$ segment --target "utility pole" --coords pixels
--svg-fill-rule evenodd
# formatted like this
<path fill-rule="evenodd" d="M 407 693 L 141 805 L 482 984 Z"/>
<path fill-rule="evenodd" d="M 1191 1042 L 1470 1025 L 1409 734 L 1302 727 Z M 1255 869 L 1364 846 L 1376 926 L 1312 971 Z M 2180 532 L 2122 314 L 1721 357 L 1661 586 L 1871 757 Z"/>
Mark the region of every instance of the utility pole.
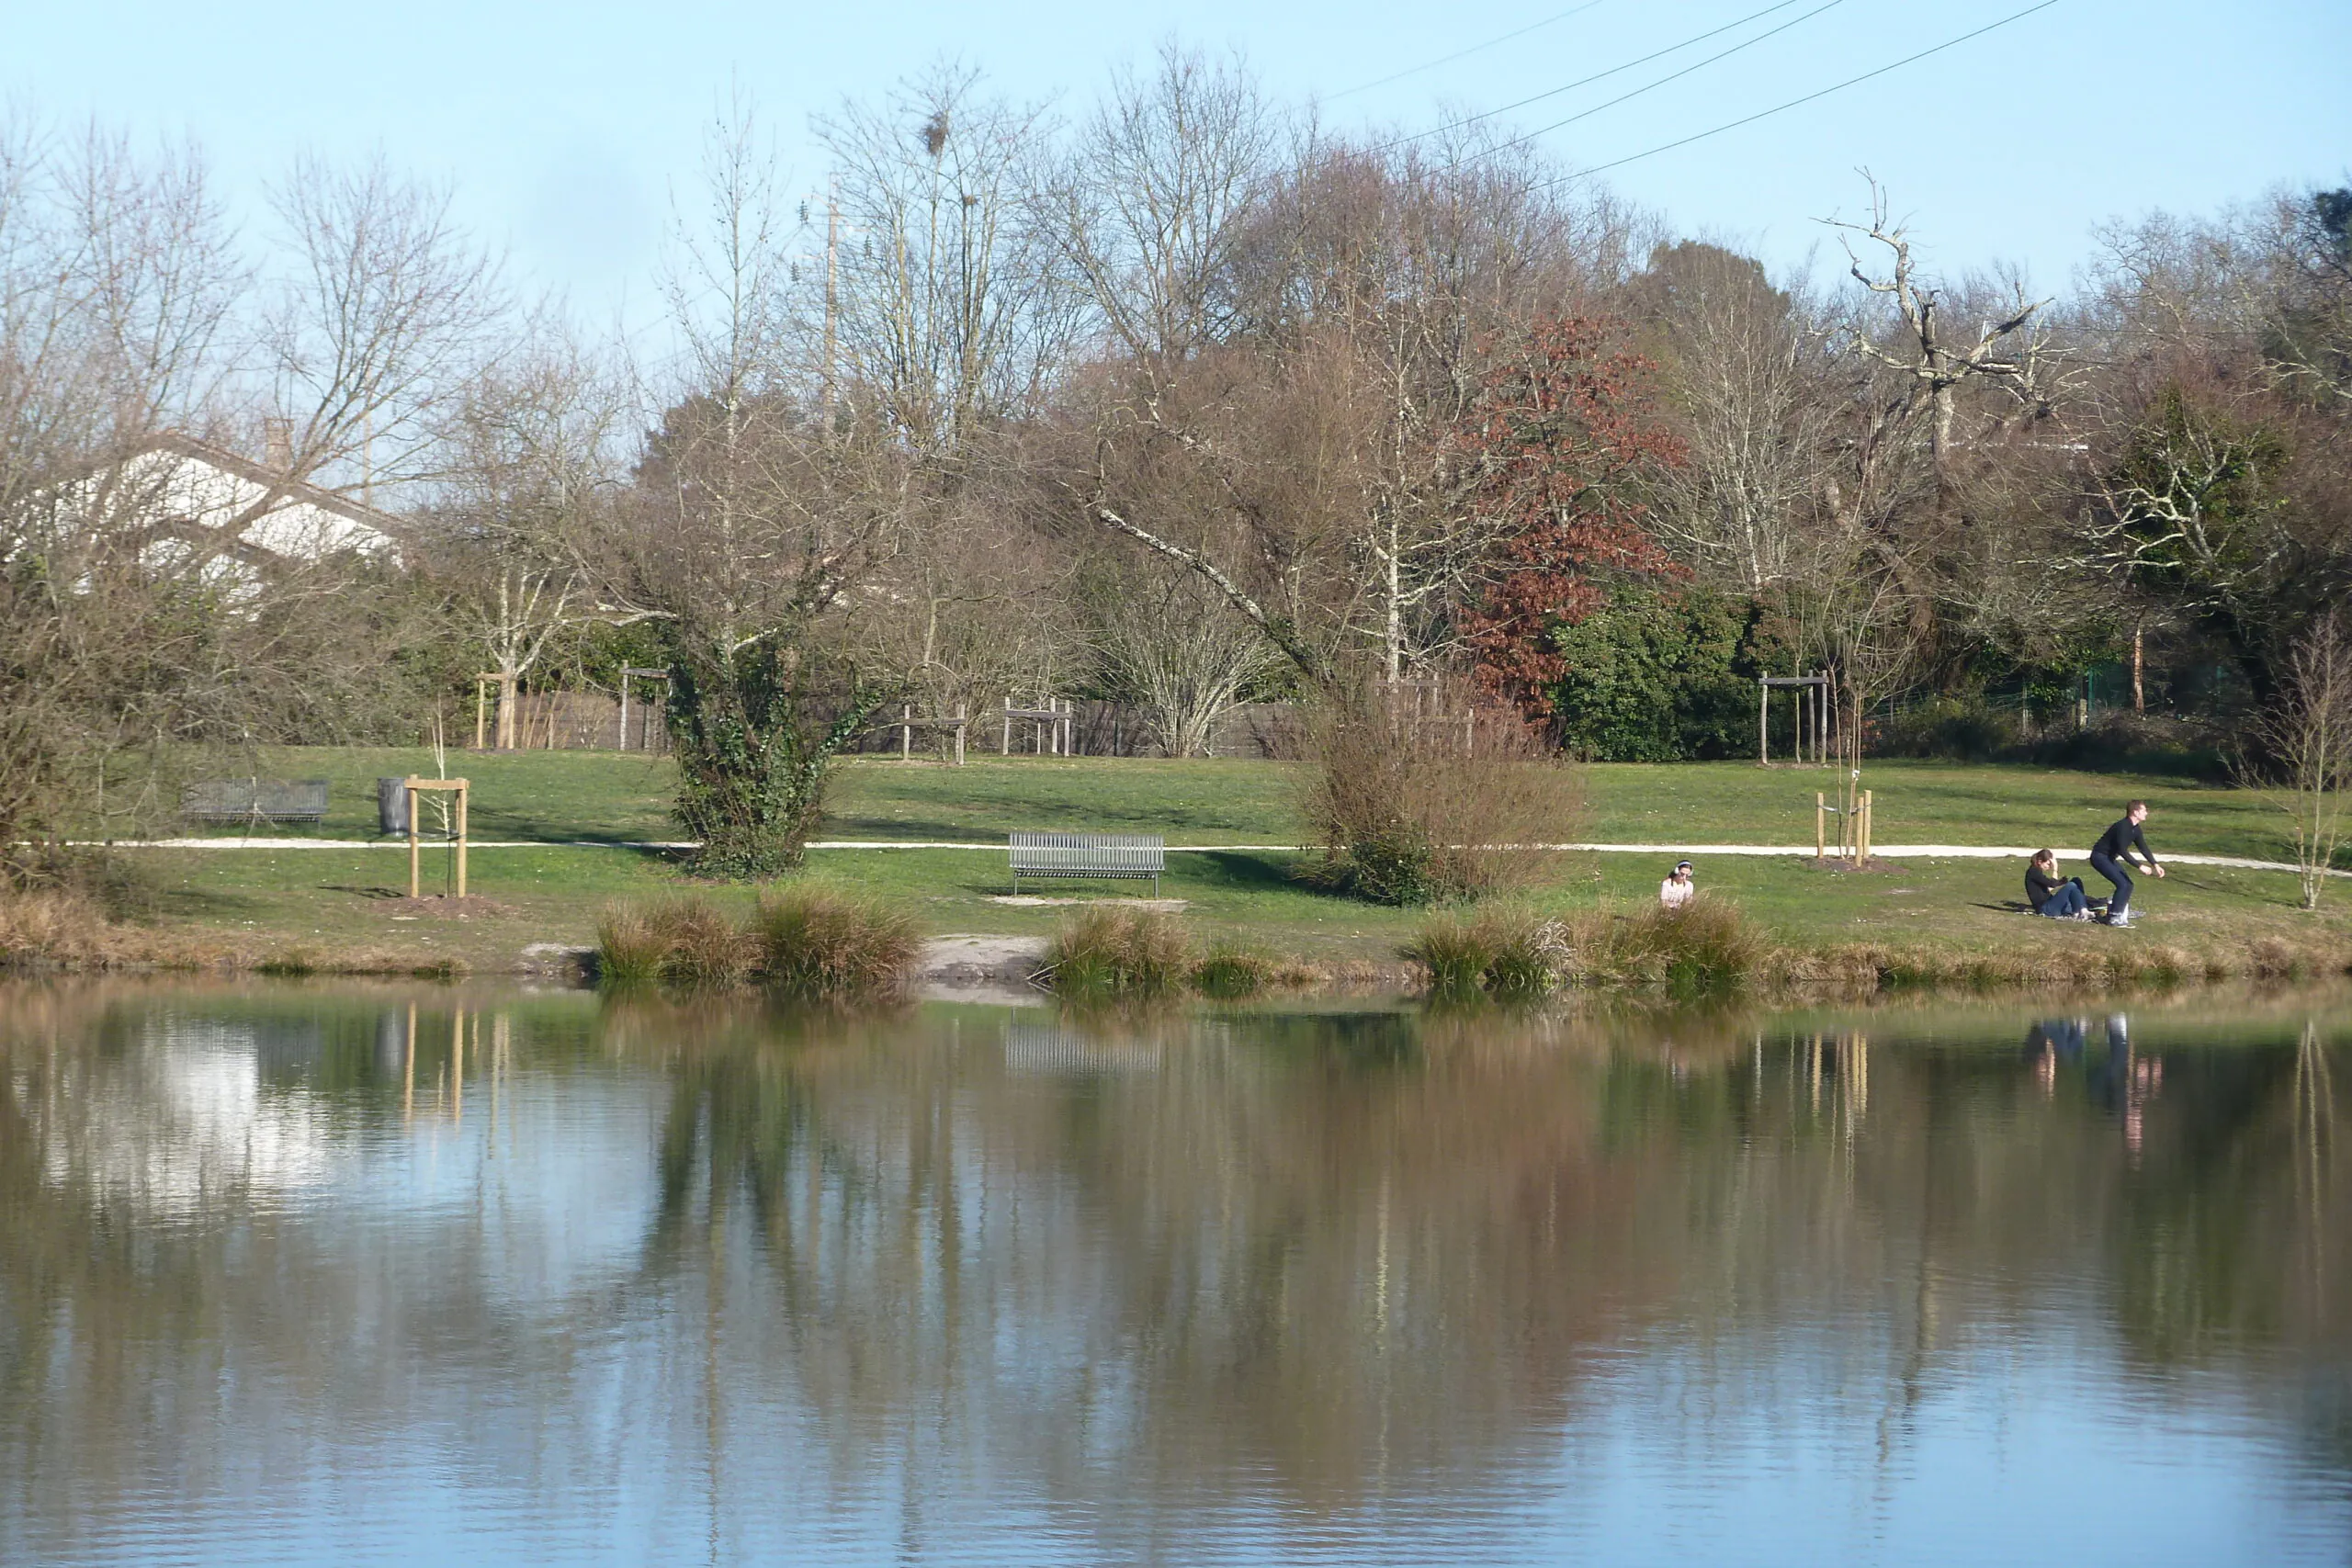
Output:
<path fill-rule="evenodd" d="M 830 444 L 833 436 L 836 400 L 837 289 L 838 246 L 840 225 L 836 181 L 829 182 L 827 212 L 828 231 L 826 255 L 825 307 L 823 335 L 822 396 L 823 440 Z"/>

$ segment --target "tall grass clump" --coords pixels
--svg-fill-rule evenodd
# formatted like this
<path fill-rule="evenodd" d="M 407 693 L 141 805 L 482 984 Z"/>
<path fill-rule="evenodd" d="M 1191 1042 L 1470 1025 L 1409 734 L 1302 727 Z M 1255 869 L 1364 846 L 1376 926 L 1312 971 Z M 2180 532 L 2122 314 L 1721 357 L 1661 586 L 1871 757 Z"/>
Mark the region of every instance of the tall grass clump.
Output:
<path fill-rule="evenodd" d="M 699 897 L 680 897 L 645 908 L 609 907 L 598 919 L 598 974 L 607 984 L 628 985 L 656 981 L 685 987 L 725 987 L 742 983 L 751 975 L 758 957 L 757 945 L 749 934 L 722 909 Z"/>
<path fill-rule="evenodd" d="M 1736 988 L 1756 974 L 1767 954 L 1767 942 L 1733 900 L 1711 896 L 1679 909 L 1653 905 L 1632 914 L 1602 909 L 1582 918 L 1569 933 L 1573 972 L 1580 984 L 1660 987 L 1681 997 L 1718 994 Z"/>
<path fill-rule="evenodd" d="M 826 889 L 800 888 L 761 898 L 754 921 L 763 976 L 769 984 L 796 996 L 822 998 L 881 996 L 899 989 L 921 954 L 922 937 L 914 920 L 903 913 Z"/>
<path fill-rule="evenodd" d="M 666 941 L 644 913 L 632 906 L 608 906 L 600 915 L 596 929 L 597 976 L 604 983 L 623 987 L 651 985 L 661 980 L 667 950 Z"/>
<path fill-rule="evenodd" d="M 1086 909 L 1065 923 L 1049 948 L 1046 961 L 1054 990 L 1067 996 L 1146 996 L 1168 994 L 1182 987 L 1192 969 L 1192 946 L 1177 920 L 1159 911 L 1114 908 Z"/>
<path fill-rule="evenodd" d="M 757 958 L 756 948 L 742 927 L 726 912 L 702 898 L 684 897 L 656 908 L 652 919 L 666 939 L 662 977 L 680 986 L 718 987 L 740 984 L 747 978 Z"/>
<path fill-rule="evenodd" d="M 1229 939 L 1217 942 L 1192 969 L 1190 977 L 1193 987 L 1206 997 L 1234 998 L 1258 995 L 1275 982 L 1280 967 L 1271 957 Z"/>
<path fill-rule="evenodd" d="M 1466 694 L 1373 686 L 1328 696 L 1310 716 L 1306 734 L 1308 762 L 1300 807 L 1323 848 L 1309 874 L 1372 902 L 1404 905 L 1476 898 L 1523 887 L 1542 874 L 1547 857 L 1528 846 L 1577 838 L 1584 807 L 1580 774 L 1547 753 L 1541 741 L 1509 710 L 1476 705 Z"/>
<path fill-rule="evenodd" d="M 118 935 L 97 901 L 76 887 L 11 888 L 0 881 L 0 964 L 104 964 L 114 955 Z"/>
<path fill-rule="evenodd" d="M 1454 913 L 1439 914 L 1426 920 L 1402 951 L 1404 956 L 1425 968 L 1432 994 L 1453 997 L 1481 993 L 1502 997 L 1532 997 L 1549 991 L 1561 976 L 1567 952 L 1563 926 L 1527 910 L 1495 909 L 1470 916 Z"/>

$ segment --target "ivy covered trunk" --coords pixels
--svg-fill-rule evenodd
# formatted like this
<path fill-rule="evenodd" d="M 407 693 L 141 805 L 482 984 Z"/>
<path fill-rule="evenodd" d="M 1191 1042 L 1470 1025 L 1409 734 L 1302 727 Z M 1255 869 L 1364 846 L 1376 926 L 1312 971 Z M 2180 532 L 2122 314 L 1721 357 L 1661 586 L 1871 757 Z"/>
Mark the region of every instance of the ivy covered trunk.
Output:
<path fill-rule="evenodd" d="M 773 875 L 799 867 L 820 817 L 830 764 L 838 750 L 864 731 L 890 693 L 854 680 L 820 691 L 797 652 L 764 640 L 734 649 L 672 645 L 667 723 L 682 776 L 674 811 L 684 830 L 701 843 L 690 864 L 702 874 L 748 879 Z"/>

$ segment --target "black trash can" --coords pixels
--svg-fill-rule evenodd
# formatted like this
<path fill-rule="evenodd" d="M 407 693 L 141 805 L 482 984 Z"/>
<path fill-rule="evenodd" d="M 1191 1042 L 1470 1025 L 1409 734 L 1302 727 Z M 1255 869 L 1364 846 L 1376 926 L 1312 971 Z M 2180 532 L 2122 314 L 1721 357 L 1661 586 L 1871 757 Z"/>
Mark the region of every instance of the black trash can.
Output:
<path fill-rule="evenodd" d="M 403 777 L 379 777 L 378 782 L 379 834 L 405 836 L 409 831 L 408 795 Z"/>

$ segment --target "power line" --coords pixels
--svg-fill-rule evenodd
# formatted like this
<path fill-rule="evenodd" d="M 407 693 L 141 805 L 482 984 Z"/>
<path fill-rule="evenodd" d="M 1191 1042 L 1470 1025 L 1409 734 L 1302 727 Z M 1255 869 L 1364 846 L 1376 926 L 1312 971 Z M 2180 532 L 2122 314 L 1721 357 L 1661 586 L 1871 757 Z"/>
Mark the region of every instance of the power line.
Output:
<path fill-rule="evenodd" d="M 1697 142 L 1804 105 L 1934 55 L 2055 6 L 2060 0 L 2041 0 L 2041 3 L 1900 60 L 1794 99 L 1705 130 L 1544 183 L 1555 185 L 1597 174 Z"/>
<path fill-rule="evenodd" d="M 1440 67 L 1575 17 L 1603 4 L 1606 0 L 1588 0 L 1583 4 L 1524 27 L 1442 57 L 1330 95 L 1324 101 L 1330 102 L 1388 85 L 1409 76 Z"/>
<path fill-rule="evenodd" d="M 1691 73 L 1799 25 L 1840 4 L 1844 0 L 1828 0 L 1815 9 L 1701 61 L 1575 115 L 1500 143 L 1492 148 L 1480 150 L 1479 155 L 1499 152 L 1572 124 Z"/>
<path fill-rule="evenodd" d="M 1372 150 L 1376 152 L 1474 124 L 1579 88 L 1669 55 L 1800 3 L 1800 0 L 1779 0 L 1773 5 L 1636 59 L 1502 107 L 1466 117 L 1432 129 L 1398 137 Z"/>

